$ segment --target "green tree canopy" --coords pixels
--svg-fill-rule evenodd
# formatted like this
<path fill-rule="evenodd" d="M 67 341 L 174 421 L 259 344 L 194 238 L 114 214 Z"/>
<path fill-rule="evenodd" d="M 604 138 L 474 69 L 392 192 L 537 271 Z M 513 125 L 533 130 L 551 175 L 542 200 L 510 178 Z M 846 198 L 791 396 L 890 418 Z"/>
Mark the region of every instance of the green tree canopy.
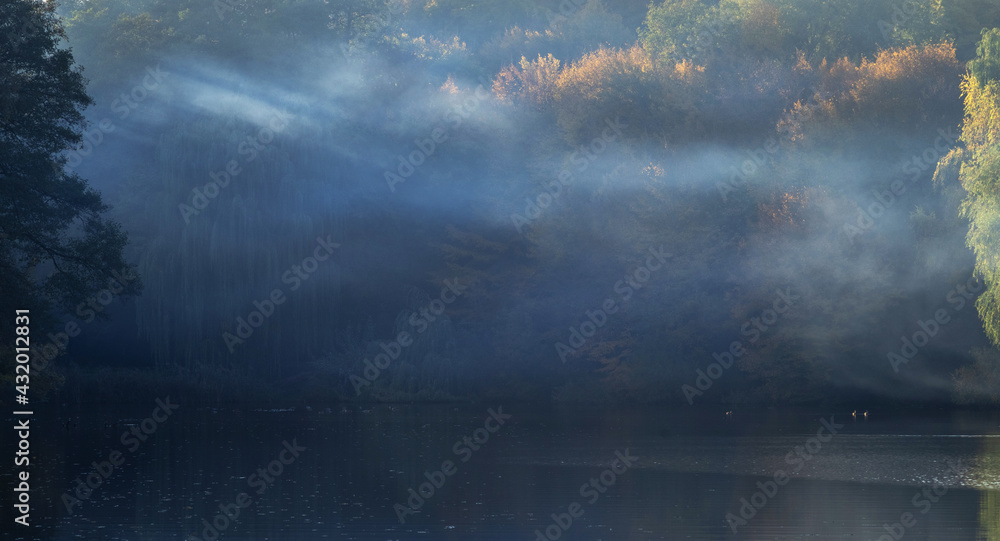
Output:
<path fill-rule="evenodd" d="M 969 69 L 971 76 L 976 78 L 980 86 L 985 86 L 991 83 L 995 83 L 1000 80 L 1000 29 L 994 29 L 990 30 L 984 30 L 982 34 L 982 39 L 977 48 L 977 57 L 969 62 Z"/>
<path fill-rule="evenodd" d="M 960 140 L 966 148 L 954 150 L 939 163 L 935 179 L 944 186 L 958 171 L 958 179 L 966 194 L 961 206 L 962 215 L 970 221 L 966 242 L 976 255 L 975 272 L 985 283 L 985 290 L 977 299 L 976 306 L 986 334 L 994 345 L 1000 345 L 1000 252 L 1000 206 L 1000 121 L 1000 95 L 998 91 L 1000 76 L 1000 30 L 992 29 L 983 33 L 976 58 L 968 63 L 969 72 L 965 78 L 962 87 L 965 98 L 965 119 Z M 974 354 L 976 361 L 974 365 L 959 370 L 955 375 L 958 400 L 996 402 L 996 394 L 988 389 L 996 389 L 998 368 L 995 351 L 977 350 Z"/>

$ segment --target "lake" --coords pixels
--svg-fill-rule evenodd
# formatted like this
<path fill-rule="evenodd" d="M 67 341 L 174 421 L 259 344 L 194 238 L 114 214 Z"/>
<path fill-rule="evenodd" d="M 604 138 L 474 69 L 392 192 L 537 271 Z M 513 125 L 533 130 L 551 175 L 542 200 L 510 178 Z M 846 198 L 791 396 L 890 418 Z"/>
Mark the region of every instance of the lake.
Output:
<path fill-rule="evenodd" d="M 381 540 L 791 540 L 1000 539 L 1000 415 L 965 412 L 851 415 L 851 411 L 697 411 L 684 408 L 648 407 L 602 411 L 518 404 L 385 405 L 279 410 L 188 408 L 165 399 L 138 406 L 79 408 L 53 405 L 36 409 L 32 424 L 31 539 Z M 4 472 L 6 486 L 14 486 L 9 472 Z"/>

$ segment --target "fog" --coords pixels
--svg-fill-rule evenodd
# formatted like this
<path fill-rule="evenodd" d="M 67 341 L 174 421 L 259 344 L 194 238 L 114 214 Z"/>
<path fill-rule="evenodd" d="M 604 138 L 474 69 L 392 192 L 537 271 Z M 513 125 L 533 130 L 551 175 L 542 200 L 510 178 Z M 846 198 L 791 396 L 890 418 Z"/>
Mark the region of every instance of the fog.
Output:
<path fill-rule="evenodd" d="M 487 14 L 408 1 L 390 5 L 362 3 L 298 28 L 294 2 L 269 15 L 240 7 L 219 17 L 209 5 L 179 20 L 162 2 L 135 3 L 126 13 L 151 12 L 161 26 L 180 25 L 160 43 L 122 59 L 93 43 L 103 19 L 69 26 L 68 41 L 91 84 L 90 152 L 68 163 L 112 204 L 111 214 L 129 233 L 128 259 L 143 277 L 144 293 L 111 306 L 112 321 L 92 323 L 69 346 L 66 362 L 74 366 L 109 366 L 178 371 L 207 388 L 255 389 L 260 381 L 305 396 L 352 400 L 452 399 L 495 395 L 575 402 L 765 403 L 823 401 L 950 401 L 955 370 L 972 362 L 971 348 L 989 346 L 971 297 L 948 297 L 972 278 L 974 260 L 952 185 L 931 182 L 939 160 L 958 144 L 962 111 L 956 71 L 909 92 L 924 110 L 878 115 L 850 110 L 834 76 L 820 76 L 821 57 L 809 57 L 810 71 L 795 65 L 796 44 L 737 57 L 721 43 L 703 72 L 670 76 L 670 98 L 640 103 L 631 84 L 649 70 L 610 81 L 598 70 L 580 73 L 580 105 L 569 82 L 540 102 L 504 92 L 502 71 L 553 51 L 565 70 L 588 52 L 641 46 L 639 8 L 590 2 L 553 27 L 547 22 L 560 5 L 489 7 Z M 682 391 L 736 342 L 747 350 L 693 401 Z M 894 368 L 891 358 L 941 309 L 950 317 L 916 354 Z M 369 385 L 357 386 L 369 364 L 405 331 L 412 338 Z M 567 356 L 559 351 L 587 321 L 595 331 Z M 781 291 L 796 298 L 786 311 L 769 313 Z M 856 66 L 879 49 L 841 52 Z M 449 302 L 447 279 L 468 285 Z M 654 271 L 649 250 L 671 255 Z M 364 22 L 346 27 L 344 12 Z M 89 3 L 63 5 L 67 15 Z M 528 29 L 542 37 L 513 39 Z"/>

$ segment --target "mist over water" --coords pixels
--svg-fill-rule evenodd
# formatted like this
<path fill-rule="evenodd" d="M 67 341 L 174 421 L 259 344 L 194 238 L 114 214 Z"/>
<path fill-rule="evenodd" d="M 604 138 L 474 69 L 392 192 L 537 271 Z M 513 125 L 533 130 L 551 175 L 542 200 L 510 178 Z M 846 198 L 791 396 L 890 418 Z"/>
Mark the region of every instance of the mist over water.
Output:
<path fill-rule="evenodd" d="M 451 539 L 459 540 L 561 539 L 1000 539 L 1000 417 L 1000 298 L 997 245 L 1000 119 L 1000 10 L 990 2 L 858 0 L 504 0 L 238 0 L 67 0 L 60 4 L 7 0 L 0 7 L 0 297 L 9 324 L 0 325 L 0 383 L 11 410 L 13 469 L 0 471 L 15 500 L 14 539 Z"/>
<path fill-rule="evenodd" d="M 971 349 L 988 344 L 970 297 L 960 310 L 945 297 L 974 274 L 955 185 L 931 182 L 939 160 L 961 145 L 960 63 L 935 25 L 870 31 L 894 12 L 889 5 L 835 14 L 865 29 L 843 35 L 839 51 L 796 29 L 773 43 L 738 23 L 743 7 L 704 5 L 683 16 L 668 6 L 606 5 L 596 2 L 466 8 L 457 3 L 345 3 L 327 6 L 173 6 L 158 2 L 62 6 L 68 40 L 96 98 L 83 148 L 68 151 L 70 168 L 103 194 L 131 239 L 125 253 L 143 276 L 145 293 L 113 311 L 122 315 L 69 345 L 74 361 L 201 371 L 245 370 L 249 376 L 304 381 L 339 398 L 358 398 L 349 382 L 385 342 L 412 328 L 409 317 L 452 278 L 475 284 L 393 362 L 371 398 L 466 397 L 485 392 L 547 400 L 685 401 L 681 388 L 737 340 L 746 350 L 701 399 L 711 403 L 866 399 L 950 401 L 955 370 L 972 362 Z M 899 371 L 890 357 L 942 307 L 954 317 Z M 557 347 L 610 298 L 616 309 L 569 359 Z M 651 247 L 672 253 L 670 261 L 627 295 L 615 284 L 642 265 Z M 772 324 L 744 324 L 767 309 L 778 289 L 801 299 Z M 137 336 L 123 355 L 106 352 L 107 335 Z M 339 245 L 328 260 L 308 262 L 317 238 Z M 777 7 L 785 24 L 810 13 Z M 283 300 L 269 315 L 259 306 L 278 293 Z M 126 37 L 102 43 L 97 28 Z M 968 59 L 971 46 L 958 42 L 957 56 Z M 148 37 L 127 47 L 133 30 Z"/>

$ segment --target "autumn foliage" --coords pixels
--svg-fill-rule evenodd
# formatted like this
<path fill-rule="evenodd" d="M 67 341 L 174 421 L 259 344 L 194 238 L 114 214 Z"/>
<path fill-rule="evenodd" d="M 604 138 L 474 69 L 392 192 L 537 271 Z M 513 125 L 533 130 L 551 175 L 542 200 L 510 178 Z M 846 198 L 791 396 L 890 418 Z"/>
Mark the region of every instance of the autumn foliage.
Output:
<path fill-rule="evenodd" d="M 630 128 L 630 137 L 651 137 L 670 140 L 697 129 L 697 98 L 705 90 L 704 69 L 687 61 L 665 65 L 654 62 L 642 47 L 634 46 L 626 49 L 602 48 L 566 65 L 549 55 L 530 62 L 522 58 L 519 66 L 509 66 L 497 75 L 493 87 L 497 96 L 504 100 L 549 108 L 555 115 L 569 142 L 577 143 L 599 135 L 606 121 L 621 117 Z"/>

